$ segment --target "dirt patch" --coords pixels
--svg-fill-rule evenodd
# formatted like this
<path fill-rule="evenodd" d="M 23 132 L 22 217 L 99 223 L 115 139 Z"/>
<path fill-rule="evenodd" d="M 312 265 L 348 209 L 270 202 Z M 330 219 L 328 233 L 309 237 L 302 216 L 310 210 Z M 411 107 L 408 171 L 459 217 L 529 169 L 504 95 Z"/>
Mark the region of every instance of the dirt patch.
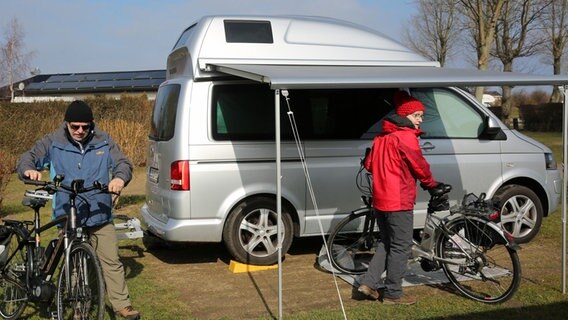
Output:
<path fill-rule="evenodd" d="M 144 268 L 142 272 L 156 281 L 175 291 L 181 305 L 187 306 L 188 313 L 192 318 L 203 319 L 241 319 L 278 318 L 278 270 L 272 270 L 244 273 L 232 273 L 229 269 L 230 257 L 221 244 L 185 244 L 165 249 L 145 251 L 143 259 Z M 340 302 L 336 289 L 336 283 L 346 308 L 355 307 L 359 304 L 373 302 L 362 300 L 350 284 L 338 278 L 336 282 L 330 273 L 320 270 L 315 262 L 322 245 L 321 237 L 297 240 L 287 255 L 283 264 L 282 289 L 283 314 L 288 315 L 317 310 L 334 310 L 341 312 Z M 541 241 L 538 237 L 530 244 L 523 245 L 520 255 L 523 268 L 523 283 L 527 284 L 550 285 L 549 277 L 558 277 L 561 273 L 558 253 L 560 248 L 547 240 Z M 404 290 L 419 297 L 436 297 L 443 300 L 449 295 L 459 295 L 447 285 L 409 286 Z M 507 308 L 522 308 L 524 303 L 514 298 L 506 303 Z M 547 264 L 537 263 L 543 259 L 547 259 Z"/>
<path fill-rule="evenodd" d="M 221 244 L 196 244 L 145 252 L 144 271 L 158 275 L 165 275 L 174 282 L 179 294 L 180 302 L 189 306 L 191 316 L 200 319 L 215 319 L 219 318 L 246 319 L 263 317 L 278 318 L 278 269 L 245 273 L 232 273 L 229 269 L 230 258 Z M 317 269 L 316 258 L 322 244 L 321 239 L 311 238 L 298 240 L 289 252 L 283 264 L 282 281 L 282 300 L 284 313 L 288 314 L 311 310 L 340 308 L 334 280 L 330 273 Z M 340 279 L 336 280 L 345 303 L 352 304 L 352 286 Z"/>

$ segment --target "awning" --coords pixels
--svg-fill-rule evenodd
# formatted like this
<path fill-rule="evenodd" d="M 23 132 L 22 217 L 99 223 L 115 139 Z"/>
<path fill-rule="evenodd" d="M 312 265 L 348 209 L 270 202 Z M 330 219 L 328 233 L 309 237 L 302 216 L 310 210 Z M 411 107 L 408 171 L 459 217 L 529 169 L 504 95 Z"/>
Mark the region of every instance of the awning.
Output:
<path fill-rule="evenodd" d="M 543 85 L 564 86 L 563 90 L 565 97 L 563 115 L 563 167 L 568 169 L 568 149 L 566 143 L 568 139 L 568 101 L 566 97 L 568 93 L 568 75 L 541 75 L 509 72 L 483 71 L 472 69 L 456 69 L 432 67 L 397 67 L 387 66 L 383 67 L 365 66 L 320 66 L 222 64 L 208 64 L 209 69 L 216 71 L 269 84 L 272 89 L 352 88 L 407 87 L 498 86 L 508 85 L 513 86 L 536 86 Z M 566 293 L 567 238 L 566 223 L 566 209 L 568 205 L 567 192 L 568 170 L 563 170 L 562 209 L 562 292 Z M 281 244 L 280 234 L 281 226 L 281 192 L 280 125 L 280 118 L 276 116 L 276 149 L 277 159 L 276 164 L 278 231 L 278 242 Z M 281 319 L 281 276 L 281 245 L 279 247 L 279 257 L 278 261 L 279 279 L 279 314 Z M 275 93 L 275 114 L 280 114 L 280 94 L 278 89 Z"/>
<path fill-rule="evenodd" d="M 360 88 L 389 87 L 393 88 L 406 87 L 493 86 L 509 85 L 513 86 L 568 85 L 568 75 L 541 75 L 511 72 L 487 71 L 482 71 L 475 69 L 458 69 L 431 67 L 355 66 L 330 66 L 274 65 L 224 64 L 209 65 L 216 71 L 269 84 L 272 89 L 303 89 L 322 88 L 326 89 L 339 88 Z"/>

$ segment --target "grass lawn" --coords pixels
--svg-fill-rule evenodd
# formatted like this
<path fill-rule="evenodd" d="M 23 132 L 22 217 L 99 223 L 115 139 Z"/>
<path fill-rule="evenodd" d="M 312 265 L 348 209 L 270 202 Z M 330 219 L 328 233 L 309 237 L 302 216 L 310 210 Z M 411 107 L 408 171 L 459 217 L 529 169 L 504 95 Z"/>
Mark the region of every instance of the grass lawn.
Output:
<path fill-rule="evenodd" d="M 442 285 L 409 287 L 406 292 L 417 296 L 419 300 L 415 306 L 384 306 L 376 302 L 351 299 L 349 286 L 339 280 L 348 319 L 539 319 L 565 319 L 568 312 L 568 295 L 562 294 L 561 269 L 561 246 L 562 232 L 561 210 L 543 220 L 541 232 L 531 243 L 523 245 L 519 253 L 522 265 L 523 277 L 519 290 L 509 302 L 497 305 L 487 305 L 471 301 L 453 292 L 451 287 Z M 155 259 L 163 253 L 147 251 L 142 240 L 122 241 L 120 251 L 126 270 L 127 280 L 133 302 L 143 315 L 143 319 L 192 319 L 215 318 L 230 319 L 237 318 L 238 308 L 230 309 L 225 306 L 240 298 L 240 308 L 247 308 L 248 304 L 255 303 L 251 297 L 239 292 L 239 288 L 228 290 L 228 285 L 217 270 L 225 270 L 227 262 L 222 259 L 213 259 L 211 263 L 195 262 L 190 258 L 194 253 L 182 250 L 168 252 L 185 257 L 177 260 L 172 257 Z M 294 308 L 291 303 L 285 303 L 283 309 L 284 319 L 344 319 L 336 294 L 323 293 L 321 278 L 328 279 L 332 276 L 312 269 L 315 256 L 313 252 L 302 253 L 310 272 L 301 280 L 310 284 L 307 296 L 328 301 L 317 308 Z M 14 177 L 7 188 L 4 206 L 0 211 L 0 215 L 27 219 L 31 217 L 31 212 L 19 203 L 26 187 Z M 144 174 L 144 168 L 137 168 L 135 180 L 140 179 L 136 185 L 127 188 L 121 200 L 122 206 L 118 211 L 136 217 L 143 202 L 144 187 L 140 187 Z M 557 161 L 561 161 L 561 133 L 526 133 L 551 147 L 556 156 Z M 246 318 L 259 319 L 278 318 L 277 305 L 272 305 L 265 299 L 261 299 L 270 311 Z M 228 310 L 221 316 L 212 317 L 199 316 L 199 308 L 215 308 Z M 30 305 L 25 312 L 25 318 L 42 319 L 35 305 Z M 201 277 L 213 278 L 212 289 L 196 287 Z M 252 274 L 242 276 L 243 281 L 253 282 L 256 287 L 265 285 Z M 294 260 L 289 258 L 284 264 L 285 279 L 300 276 L 285 267 Z M 305 293 L 287 290 L 283 293 L 288 300 Z M 49 220 L 48 210 L 43 210 L 44 222 Z M 211 294 L 206 297 L 191 296 L 192 291 L 204 295 Z M 114 319 L 114 315 L 109 311 L 106 319 Z M 197 305 L 198 298 L 202 298 L 204 305 Z M 284 282 L 284 290 L 291 279 Z M 238 275 L 227 275 L 235 279 Z M 273 288 L 277 283 L 269 284 Z"/>

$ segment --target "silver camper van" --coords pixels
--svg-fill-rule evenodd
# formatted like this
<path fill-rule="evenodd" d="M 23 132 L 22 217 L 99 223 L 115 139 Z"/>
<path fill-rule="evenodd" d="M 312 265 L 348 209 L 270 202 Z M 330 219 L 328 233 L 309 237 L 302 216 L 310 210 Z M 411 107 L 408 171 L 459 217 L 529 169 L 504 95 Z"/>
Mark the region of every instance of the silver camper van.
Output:
<path fill-rule="evenodd" d="M 381 131 L 381 120 L 392 111 L 392 92 L 401 89 L 407 90 L 426 105 L 426 113 L 422 128 L 427 134 L 419 142 L 437 180 L 453 185 L 452 198 L 458 200 L 468 191 L 501 197 L 503 225 L 521 242 L 528 241 L 538 232 L 542 219 L 557 208 L 561 189 L 561 179 L 551 151 L 540 143 L 508 128 L 484 106 L 457 86 L 462 75 L 442 70 L 438 63 L 427 60 L 377 31 L 347 22 L 328 18 L 291 16 L 211 16 L 203 18 L 182 32 L 167 60 L 167 79 L 159 88 L 153 111 L 148 150 L 146 203 L 140 210 L 149 232 L 162 240 L 176 242 L 223 242 L 235 260 L 253 264 L 273 264 L 278 260 L 276 193 L 275 103 L 279 102 L 281 123 L 280 140 L 283 253 L 287 252 L 294 238 L 320 235 L 320 222 L 325 232 L 349 212 L 363 205 L 355 181 L 361 158 L 375 135 Z M 421 228 L 425 218 L 427 193 L 419 190 L 415 213 L 415 228 Z M 289 118 L 293 118 L 302 142 L 297 146 L 294 139 Z M 299 154 L 305 158 L 309 175 L 307 180 Z"/>

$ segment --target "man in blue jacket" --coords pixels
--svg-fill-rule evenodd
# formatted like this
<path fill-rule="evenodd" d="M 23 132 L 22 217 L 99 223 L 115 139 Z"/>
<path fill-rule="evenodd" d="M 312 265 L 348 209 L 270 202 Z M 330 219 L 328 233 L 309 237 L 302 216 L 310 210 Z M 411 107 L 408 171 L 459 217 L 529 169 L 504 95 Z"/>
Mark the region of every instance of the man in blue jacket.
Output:
<path fill-rule="evenodd" d="M 119 193 L 132 178 L 132 165 L 108 134 L 96 128 L 91 108 L 84 101 L 74 101 L 68 107 L 65 113 L 64 123 L 54 132 L 38 140 L 30 150 L 21 155 L 18 165 L 18 174 L 21 179 L 42 180 L 41 170 L 48 169 L 52 178 L 57 175 L 64 176 L 63 185 L 70 185 L 72 180 L 83 179 L 86 187 L 97 181 L 108 186 L 109 191 Z M 118 243 L 114 226 L 112 222 L 112 195 L 94 192 L 82 195 L 88 201 L 78 198 L 76 200 L 78 219 L 82 225 L 86 226 L 90 236 L 91 243 L 95 249 L 101 263 L 108 298 L 114 310 L 122 317 L 128 319 L 140 319 L 140 314 L 131 305 L 124 275 L 124 269 L 118 255 Z M 53 200 L 53 217 L 63 215 L 69 210 L 68 206 L 69 195 L 59 192 Z"/>

